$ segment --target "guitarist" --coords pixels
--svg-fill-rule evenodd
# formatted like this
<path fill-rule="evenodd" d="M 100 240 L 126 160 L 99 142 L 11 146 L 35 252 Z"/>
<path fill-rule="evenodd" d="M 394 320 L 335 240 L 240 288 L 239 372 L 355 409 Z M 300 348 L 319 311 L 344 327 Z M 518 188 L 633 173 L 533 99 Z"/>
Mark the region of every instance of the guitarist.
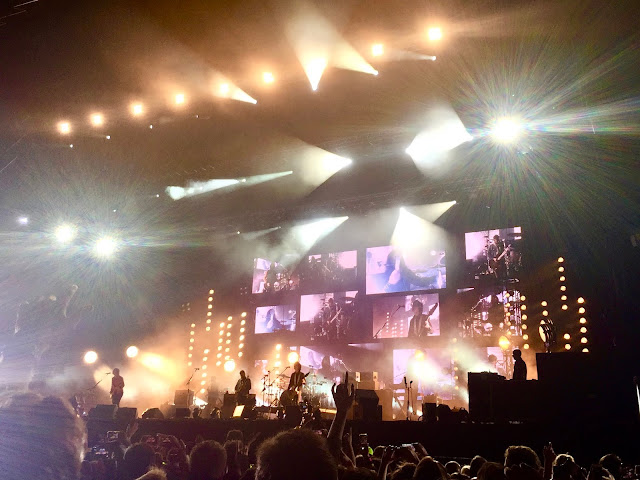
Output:
<path fill-rule="evenodd" d="M 307 384 L 306 383 L 306 378 L 310 372 L 306 374 L 301 372 L 301 365 L 298 361 L 293 364 L 294 371 L 291 375 L 288 390 L 296 393 L 300 401 L 303 385 Z"/>
<path fill-rule="evenodd" d="M 497 234 L 492 237 L 492 243 L 488 245 L 487 254 L 489 265 L 492 271 L 498 279 L 506 278 L 506 260 L 505 258 L 508 252 L 502 239 Z"/>
<path fill-rule="evenodd" d="M 423 312 L 423 303 L 416 299 L 412 304 L 412 308 L 413 316 L 410 321 L 409 327 L 408 338 L 414 338 L 425 337 L 431 334 L 433 330 L 430 321 L 430 316 L 434 313 L 438 306 L 438 303 L 434 304 L 426 315 Z"/>

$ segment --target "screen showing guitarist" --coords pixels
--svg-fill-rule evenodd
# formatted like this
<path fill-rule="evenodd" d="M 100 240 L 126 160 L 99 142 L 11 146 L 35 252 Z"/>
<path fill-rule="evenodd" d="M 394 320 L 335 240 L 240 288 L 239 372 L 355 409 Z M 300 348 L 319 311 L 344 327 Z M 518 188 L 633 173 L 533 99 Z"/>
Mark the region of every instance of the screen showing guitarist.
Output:
<path fill-rule="evenodd" d="M 423 314 L 423 303 L 417 299 L 412 302 L 412 307 L 413 317 L 410 319 L 408 337 L 413 338 L 425 337 L 433 333 L 433 329 L 430 320 L 431 315 L 434 313 L 438 306 L 438 302 L 432 306 L 427 314 Z"/>
<path fill-rule="evenodd" d="M 507 269 L 506 268 L 506 256 L 508 253 L 508 248 L 505 248 L 505 244 L 499 235 L 494 235 L 491 244 L 488 245 L 487 254 L 490 270 L 499 279 L 506 278 Z"/>

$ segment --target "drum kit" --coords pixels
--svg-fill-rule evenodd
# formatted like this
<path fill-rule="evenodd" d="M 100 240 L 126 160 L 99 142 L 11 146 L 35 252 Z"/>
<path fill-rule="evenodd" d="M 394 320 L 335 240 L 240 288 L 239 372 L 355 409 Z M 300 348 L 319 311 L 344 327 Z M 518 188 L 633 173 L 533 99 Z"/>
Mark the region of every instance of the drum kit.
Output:
<path fill-rule="evenodd" d="M 347 298 L 340 301 L 336 309 L 332 310 L 328 303 L 325 302 L 314 318 L 313 325 L 313 329 L 311 341 L 326 340 L 334 341 L 332 340 L 346 339 L 349 335 L 355 314 L 354 299 Z"/>
<path fill-rule="evenodd" d="M 275 379 L 271 380 L 271 375 L 269 371 L 263 378 L 262 404 L 276 410 L 286 407 L 295 406 L 299 406 L 304 410 L 311 411 L 317 408 L 331 408 L 332 404 L 331 387 L 332 383 L 316 372 L 312 372 L 308 375 L 307 380 L 300 391 L 296 389 L 287 389 L 290 377 L 282 373 L 276 375 Z"/>

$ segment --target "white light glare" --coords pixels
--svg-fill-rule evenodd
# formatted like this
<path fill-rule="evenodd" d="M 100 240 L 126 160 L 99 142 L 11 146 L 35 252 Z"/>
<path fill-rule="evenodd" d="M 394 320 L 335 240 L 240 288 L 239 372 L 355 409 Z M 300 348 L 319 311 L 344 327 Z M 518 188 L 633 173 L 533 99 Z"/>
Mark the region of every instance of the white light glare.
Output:
<path fill-rule="evenodd" d="M 372 47 L 371 52 L 372 50 L 372 56 L 377 57 L 382 56 L 384 53 L 384 48 L 383 44 L 379 43 L 375 44 L 373 44 Z"/>
<path fill-rule="evenodd" d="M 83 358 L 84 363 L 88 364 L 92 364 L 96 362 L 98 358 L 98 354 L 94 351 L 91 350 L 86 352 Z"/>
<path fill-rule="evenodd" d="M 117 249 L 117 242 L 114 238 L 110 237 L 103 237 L 98 239 L 95 245 L 94 249 L 94 253 L 99 257 L 104 257 L 102 258 L 110 257 Z"/>
<path fill-rule="evenodd" d="M 429 41 L 436 41 L 441 40 L 443 35 L 442 32 L 441 28 L 437 27 L 433 27 L 429 28 L 427 33 Z"/>
<path fill-rule="evenodd" d="M 523 129 L 522 122 L 518 119 L 510 117 L 504 117 L 496 121 L 492 129 L 491 134 L 494 140 L 500 143 L 512 143 L 518 139 L 522 133 Z"/>
<path fill-rule="evenodd" d="M 21 216 L 20 218 L 19 216 L 17 220 L 18 224 L 23 225 L 23 226 L 28 224 L 29 222 L 29 218 L 25 216 Z"/>
<path fill-rule="evenodd" d="M 61 243 L 69 243 L 75 238 L 76 234 L 76 230 L 73 226 L 64 224 L 66 225 L 61 225 L 57 227 L 54 233 L 57 240 Z"/>
<path fill-rule="evenodd" d="M 327 60 L 323 58 L 317 58 L 308 62 L 305 66 L 305 72 L 308 78 L 311 85 L 313 91 L 317 90 L 319 82 L 325 69 L 327 65 Z"/>
<path fill-rule="evenodd" d="M 126 353 L 127 357 L 131 358 L 135 358 L 138 355 L 139 351 L 138 347 L 131 345 L 133 346 L 129 346 L 126 350 Z"/>

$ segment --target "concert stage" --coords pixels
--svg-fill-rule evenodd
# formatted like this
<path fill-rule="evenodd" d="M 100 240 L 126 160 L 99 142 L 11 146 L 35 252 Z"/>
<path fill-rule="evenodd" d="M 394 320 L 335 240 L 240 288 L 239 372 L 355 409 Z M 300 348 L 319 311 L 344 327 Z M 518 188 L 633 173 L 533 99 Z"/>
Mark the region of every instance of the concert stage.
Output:
<path fill-rule="evenodd" d="M 640 436 L 640 426 L 637 421 L 620 423 L 594 422 L 586 417 L 584 420 L 561 423 L 557 422 L 505 423 L 460 423 L 456 424 L 397 421 L 381 422 L 349 421 L 347 425 L 347 431 L 351 426 L 355 437 L 360 433 L 367 433 L 371 445 L 397 445 L 414 442 L 421 442 L 430 454 L 437 457 L 453 457 L 470 458 L 478 453 L 492 460 L 500 461 L 506 448 L 511 445 L 524 444 L 533 447 L 541 456 L 543 447 L 551 440 L 557 452 L 569 452 L 580 462 L 593 462 L 606 453 L 617 452 L 627 463 L 638 462 L 639 457 L 635 442 L 630 440 Z M 174 435 L 188 443 L 194 441 L 197 435 L 223 442 L 229 430 L 236 429 L 243 431 L 246 440 L 259 433 L 269 436 L 288 428 L 282 420 L 198 419 L 187 418 L 166 420 L 139 420 L 139 429 L 133 441 L 138 440 L 144 435 L 160 433 Z M 114 422 L 89 421 L 89 436 L 94 436 L 97 432 L 118 429 Z M 326 421 L 327 429 L 330 421 Z"/>

